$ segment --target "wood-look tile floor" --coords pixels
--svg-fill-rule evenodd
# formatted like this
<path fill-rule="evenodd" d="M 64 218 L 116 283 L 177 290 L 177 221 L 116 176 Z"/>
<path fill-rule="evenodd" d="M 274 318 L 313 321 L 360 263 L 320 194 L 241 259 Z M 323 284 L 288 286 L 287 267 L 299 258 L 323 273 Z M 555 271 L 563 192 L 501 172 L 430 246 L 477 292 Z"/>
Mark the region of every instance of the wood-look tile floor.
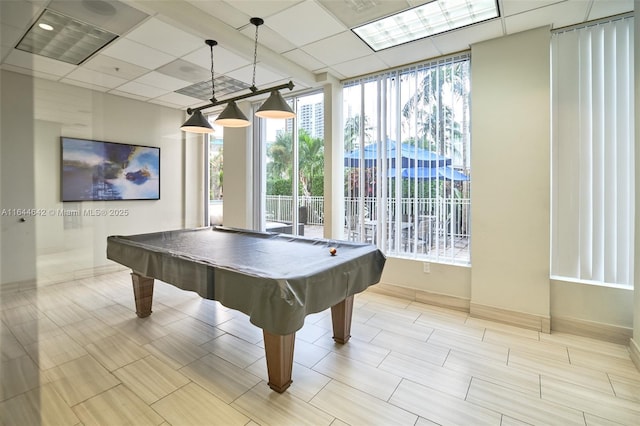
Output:
<path fill-rule="evenodd" d="M 356 425 L 527 425 L 640 425 L 640 374 L 631 362 L 627 347 L 561 333 L 544 334 L 469 317 L 463 313 L 369 292 L 356 296 L 351 341 L 343 346 L 332 342 L 330 311 L 308 316 L 304 328 L 297 333 L 292 386 L 282 395 L 268 389 L 261 331 L 251 325 L 245 315 L 157 281 L 152 315 L 144 320 L 136 318 L 129 273 L 125 271 L 0 294 L 0 425 Z"/>

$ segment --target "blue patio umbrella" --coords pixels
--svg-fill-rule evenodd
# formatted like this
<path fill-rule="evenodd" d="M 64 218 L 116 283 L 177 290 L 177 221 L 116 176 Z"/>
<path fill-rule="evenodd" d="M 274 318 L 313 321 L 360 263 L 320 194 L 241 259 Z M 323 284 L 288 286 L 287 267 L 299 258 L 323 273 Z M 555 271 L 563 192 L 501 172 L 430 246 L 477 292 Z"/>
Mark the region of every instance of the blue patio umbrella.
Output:
<path fill-rule="evenodd" d="M 452 160 L 426 149 L 416 147 L 406 143 L 400 144 L 399 151 L 397 142 L 388 140 L 387 143 L 387 153 L 388 167 L 393 168 L 400 162 L 402 168 L 413 167 L 432 167 L 450 165 Z M 359 148 L 346 153 L 344 157 L 344 167 L 359 167 L 361 159 L 364 160 L 364 167 L 368 168 L 376 166 L 378 162 L 383 156 L 378 143 L 375 143 L 364 146 L 362 156 Z"/>
<path fill-rule="evenodd" d="M 428 167 L 414 167 L 402 168 L 400 172 L 402 178 L 408 178 L 412 179 L 416 178 L 421 180 L 442 178 L 446 180 L 461 181 L 468 181 L 469 177 L 463 173 L 454 169 L 449 164 L 444 166 Z M 395 167 L 388 170 L 388 176 L 392 177 L 396 175 Z"/>

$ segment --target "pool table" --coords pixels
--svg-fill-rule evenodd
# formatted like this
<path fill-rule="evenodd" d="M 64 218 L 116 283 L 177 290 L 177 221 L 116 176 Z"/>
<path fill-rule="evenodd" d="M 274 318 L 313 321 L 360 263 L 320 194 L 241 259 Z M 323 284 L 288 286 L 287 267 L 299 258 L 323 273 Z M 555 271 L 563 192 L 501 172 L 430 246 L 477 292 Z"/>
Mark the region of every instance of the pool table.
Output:
<path fill-rule="evenodd" d="M 251 323 L 263 330 L 265 349 L 270 388 L 283 393 L 291 383 L 295 332 L 303 327 L 305 316 L 331 308 L 334 341 L 345 344 L 349 339 L 354 295 L 379 282 L 385 262 L 385 256 L 373 245 L 335 240 L 309 238 L 280 234 L 273 234 L 222 227 L 208 227 L 124 236 L 109 236 L 107 240 L 107 258 L 132 269 L 132 279 L 137 315 L 142 318 L 151 315 L 154 279 L 158 279 L 182 289 L 197 292 L 201 297 L 216 300 L 226 307 L 238 310 L 248 315 Z M 332 247 L 336 249 L 335 255 L 329 251 Z"/>

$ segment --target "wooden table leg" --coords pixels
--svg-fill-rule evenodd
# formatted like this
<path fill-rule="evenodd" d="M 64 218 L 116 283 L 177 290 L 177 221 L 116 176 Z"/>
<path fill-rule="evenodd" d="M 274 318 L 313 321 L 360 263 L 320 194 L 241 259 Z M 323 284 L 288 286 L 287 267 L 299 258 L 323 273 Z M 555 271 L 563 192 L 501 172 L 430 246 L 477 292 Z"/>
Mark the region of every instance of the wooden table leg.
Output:
<path fill-rule="evenodd" d="M 271 389 L 279 393 L 283 392 L 289 387 L 292 382 L 291 378 L 292 373 L 295 333 L 284 335 L 277 335 L 269 333 L 263 330 L 266 357 L 269 380 L 268 384 Z"/>
<path fill-rule="evenodd" d="M 152 301 L 153 297 L 154 279 L 131 272 L 136 308 L 136 315 L 141 318 L 148 317 L 151 313 Z"/>
<path fill-rule="evenodd" d="M 333 338 L 335 342 L 343 344 L 349 341 L 352 316 L 354 295 L 351 295 L 341 302 L 331 307 L 333 330 L 334 335 Z"/>

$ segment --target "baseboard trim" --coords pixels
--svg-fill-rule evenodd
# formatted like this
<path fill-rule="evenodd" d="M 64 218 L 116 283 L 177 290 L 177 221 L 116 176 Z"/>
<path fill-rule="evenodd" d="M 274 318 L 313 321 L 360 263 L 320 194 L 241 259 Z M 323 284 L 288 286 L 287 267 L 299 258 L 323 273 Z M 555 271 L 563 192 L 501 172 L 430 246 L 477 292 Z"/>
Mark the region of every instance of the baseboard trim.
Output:
<path fill-rule="evenodd" d="M 470 315 L 473 317 L 486 319 L 519 327 L 546 333 L 550 333 L 551 327 L 550 318 L 545 316 L 519 312 L 475 303 L 470 303 Z"/>
<path fill-rule="evenodd" d="M 552 330 L 558 332 L 562 332 L 619 344 L 626 346 L 631 338 L 633 333 L 631 328 L 596 322 L 566 317 L 559 317 L 553 316 L 551 322 Z"/>
<path fill-rule="evenodd" d="M 630 338 L 629 341 L 630 353 L 631 359 L 638 370 L 640 371 L 640 348 L 633 338 Z"/>
<path fill-rule="evenodd" d="M 70 281 L 123 271 L 129 269 L 121 265 L 115 263 L 112 265 L 104 265 L 60 273 L 54 275 L 50 275 L 45 278 L 40 278 L 28 280 L 0 283 L 0 291 L 5 292 L 31 290 Z"/>
<path fill-rule="evenodd" d="M 373 286 L 369 287 L 367 291 L 386 295 L 403 299 L 404 300 L 414 301 L 455 310 L 469 313 L 469 299 L 455 296 L 434 293 L 390 284 L 380 283 Z"/>
<path fill-rule="evenodd" d="M 36 279 L 27 280 L 10 282 L 0 284 L 0 292 L 6 293 L 28 289 L 33 289 L 37 287 L 38 284 Z"/>

